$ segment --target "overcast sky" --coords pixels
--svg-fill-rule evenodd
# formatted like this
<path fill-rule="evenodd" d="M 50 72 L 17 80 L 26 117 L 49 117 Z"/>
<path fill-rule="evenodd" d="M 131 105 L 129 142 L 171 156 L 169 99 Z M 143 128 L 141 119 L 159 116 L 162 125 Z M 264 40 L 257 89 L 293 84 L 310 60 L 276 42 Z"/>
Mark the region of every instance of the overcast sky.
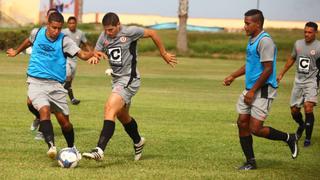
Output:
<path fill-rule="evenodd" d="M 243 14 L 248 10 L 253 8 L 257 8 L 259 1 L 259 9 L 263 11 L 266 19 L 275 20 L 316 21 L 320 21 L 320 0 L 189 0 L 189 17 L 198 18 L 243 18 Z M 178 4 L 179 0 L 84 0 L 84 13 L 91 12 L 107 12 L 112 11 L 117 13 L 138 14 L 149 14 L 167 16 L 177 16 Z M 55 0 L 58 1 L 69 2 L 72 0 Z"/>

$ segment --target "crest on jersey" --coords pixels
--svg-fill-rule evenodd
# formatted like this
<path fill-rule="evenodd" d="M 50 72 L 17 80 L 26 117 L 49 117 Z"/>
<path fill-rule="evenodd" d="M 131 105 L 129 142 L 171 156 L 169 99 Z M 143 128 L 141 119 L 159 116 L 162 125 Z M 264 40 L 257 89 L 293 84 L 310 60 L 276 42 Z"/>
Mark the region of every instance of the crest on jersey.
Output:
<path fill-rule="evenodd" d="M 120 36 L 120 42 L 124 43 L 125 42 L 127 41 L 127 37 L 122 36 L 121 38 Z"/>
<path fill-rule="evenodd" d="M 311 55 L 315 55 L 316 53 L 316 51 L 315 50 L 311 50 L 310 53 Z"/>
<path fill-rule="evenodd" d="M 109 45 L 109 41 L 107 40 L 104 41 L 104 46 L 108 46 Z"/>

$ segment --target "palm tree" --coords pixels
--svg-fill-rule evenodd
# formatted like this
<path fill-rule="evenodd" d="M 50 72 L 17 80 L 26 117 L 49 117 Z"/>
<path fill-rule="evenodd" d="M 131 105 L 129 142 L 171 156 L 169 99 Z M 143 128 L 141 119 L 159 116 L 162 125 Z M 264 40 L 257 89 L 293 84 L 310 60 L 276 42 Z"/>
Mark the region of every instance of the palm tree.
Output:
<path fill-rule="evenodd" d="M 179 27 L 177 39 L 177 49 L 178 53 L 185 53 L 188 51 L 187 38 L 187 33 L 186 26 L 187 28 L 188 10 L 188 0 L 179 0 L 179 7 L 178 11 L 179 19 Z"/>

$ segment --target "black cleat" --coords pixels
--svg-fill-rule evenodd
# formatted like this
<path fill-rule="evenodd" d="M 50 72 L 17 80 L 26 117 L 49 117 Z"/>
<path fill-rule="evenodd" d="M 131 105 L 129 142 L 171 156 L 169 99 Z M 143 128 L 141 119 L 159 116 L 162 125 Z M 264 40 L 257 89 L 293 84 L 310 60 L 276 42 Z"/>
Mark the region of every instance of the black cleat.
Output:
<path fill-rule="evenodd" d="M 296 134 L 290 134 L 288 139 L 287 142 L 288 145 L 290 149 L 292 156 L 293 160 L 294 159 L 298 156 L 298 142 L 297 144 L 298 140 Z"/>
<path fill-rule="evenodd" d="M 303 126 L 299 126 L 296 132 L 297 137 L 298 141 L 301 137 L 305 128 L 304 124 Z"/>
<path fill-rule="evenodd" d="M 304 147 L 309 147 L 311 144 L 311 140 L 305 139 L 304 143 Z"/>
<path fill-rule="evenodd" d="M 254 161 L 248 161 L 246 162 L 245 162 L 243 166 L 239 167 L 238 170 L 253 170 L 257 169 L 256 162 Z"/>
<path fill-rule="evenodd" d="M 71 100 L 71 103 L 74 105 L 78 105 L 80 102 L 80 100 L 78 100 L 74 98 L 74 99 Z"/>

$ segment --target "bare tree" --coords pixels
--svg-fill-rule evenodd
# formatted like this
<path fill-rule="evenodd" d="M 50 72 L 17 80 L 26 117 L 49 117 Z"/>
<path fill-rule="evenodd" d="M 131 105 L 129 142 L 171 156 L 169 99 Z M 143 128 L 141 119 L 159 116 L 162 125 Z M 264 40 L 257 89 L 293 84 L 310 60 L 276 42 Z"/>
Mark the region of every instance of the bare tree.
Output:
<path fill-rule="evenodd" d="M 186 26 L 187 28 L 188 10 L 188 0 L 179 0 L 179 8 L 178 12 L 179 18 L 179 27 L 177 39 L 177 49 L 178 53 L 185 53 L 188 51 L 187 38 L 187 31 Z"/>

